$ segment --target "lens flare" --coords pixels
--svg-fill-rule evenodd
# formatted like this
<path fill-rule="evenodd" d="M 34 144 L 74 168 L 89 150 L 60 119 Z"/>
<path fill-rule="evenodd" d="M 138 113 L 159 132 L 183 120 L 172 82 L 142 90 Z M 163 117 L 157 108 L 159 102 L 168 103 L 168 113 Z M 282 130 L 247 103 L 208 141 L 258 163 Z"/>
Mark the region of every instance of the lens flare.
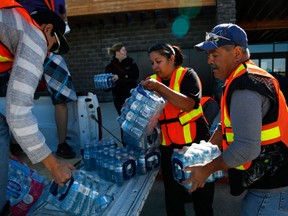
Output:
<path fill-rule="evenodd" d="M 174 21 L 172 25 L 172 34 L 176 37 L 182 37 L 186 35 L 189 30 L 190 26 L 190 21 L 188 17 L 184 15 L 179 15 Z"/>

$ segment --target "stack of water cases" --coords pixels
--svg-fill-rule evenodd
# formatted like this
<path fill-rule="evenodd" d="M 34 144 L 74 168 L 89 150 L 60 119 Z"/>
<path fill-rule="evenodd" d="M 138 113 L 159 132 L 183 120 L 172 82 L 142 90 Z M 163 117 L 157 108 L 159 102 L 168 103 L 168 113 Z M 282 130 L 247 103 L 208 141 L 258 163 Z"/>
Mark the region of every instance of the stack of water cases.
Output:
<path fill-rule="evenodd" d="M 82 170 L 77 170 L 72 172 L 72 178 L 66 183 L 64 187 L 60 187 L 52 180 L 46 199 L 47 202 L 65 211 L 70 215 L 84 216 L 97 215 L 102 214 L 109 205 L 113 200 L 113 197 L 104 194 L 100 192 L 100 182 L 98 179 Z"/>
<path fill-rule="evenodd" d="M 112 73 L 104 73 L 106 74 L 102 74 L 94 75 L 94 82 L 95 88 L 100 89 L 106 89 L 115 87 L 115 83 L 113 82 L 112 77 L 113 76 Z"/>
<path fill-rule="evenodd" d="M 175 180 L 177 181 L 186 188 L 189 189 L 193 186 L 192 183 L 188 184 L 183 184 L 183 182 L 191 177 L 191 172 L 187 171 L 183 171 L 183 167 L 184 168 L 188 166 L 200 164 L 205 164 L 209 162 L 220 155 L 221 153 L 217 145 L 214 145 L 210 143 L 205 141 L 201 141 L 200 144 L 193 143 L 192 145 L 188 147 L 186 146 L 181 149 L 174 149 L 174 151 L 172 155 L 172 161 L 173 175 Z M 221 170 L 213 173 L 206 179 L 206 182 L 212 182 L 216 179 L 224 177 L 224 172 Z"/>
<path fill-rule="evenodd" d="M 84 167 L 86 171 L 90 171 L 97 174 L 101 180 L 105 180 L 105 182 L 117 183 L 117 185 L 123 185 L 125 181 L 130 179 L 138 174 L 143 175 L 150 171 L 158 168 L 160 164 L 160 154 L 157 148 L 153 148 L 146 150 L 139 148 L 121 147 L 117 147 L 117 146 L 112 138 L 108 139 L 103 139 L 100 141 L 90 141 L 85 144 L 84 149 L 83 159 L 84 163 Z"/>
<path fill-rule="evenodd" d="M 123 130 L 123 142 L 128 146 L 135 148 L 140 148 L 144 150 L 147 150 L 151 148 L 159 146 L 159 139 L 156 139 L 160 133 L 160 131 L 157 125 L 159 116 L 160 116 L 167 102 L 160 96 L 154 92 L 150 91 L 144 90 L 140 83 L 137 87 L 131 90 L 131 96 L 126 100 L 125 105 L 121 111 L 121 115 L 117 119 Z"/>
<path fill-rule="evenodd" d="M 40 202 L 43 192 L 44 187 L 48 184 L 45 176 L 40 175 L 36 170 L 31 169 L 26 165 L 13 160 L 11 160 L 9 164 L 8 182 L 7 189 L 7 200 L 9 200 L 11 205 L 10 210 L 12 215 L 24 216 L 32 212 Z"/>

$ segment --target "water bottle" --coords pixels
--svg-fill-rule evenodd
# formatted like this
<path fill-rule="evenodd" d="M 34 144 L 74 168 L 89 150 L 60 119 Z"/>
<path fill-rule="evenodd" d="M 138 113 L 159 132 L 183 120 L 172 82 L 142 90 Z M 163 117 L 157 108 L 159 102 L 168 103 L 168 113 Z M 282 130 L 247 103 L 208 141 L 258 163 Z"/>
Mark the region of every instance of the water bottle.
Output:
<path fill-rule="evenodd" d="M 120 126 L 122 125 L 125 120 L 126 120 L 124 116 L 121 115 L 116 118 L 116 119 Z"/>
<path fill-rule="evenodd" d="M 94 75 L 94 84 L 95 88 L 99 88 L 99 80 L 97 75 Z"/>
<path fill-rule="evenodd" d="M 195 159 L 195 157 L 197 157 L 197 154 L 196 156 L 189 153 L 187 151 L 185 154 L 184 152 L 183 161 L 183 168 L 184 168 L 191 165 Z M 182 179 L 188 180 L 191 176 L 191 171 L 185 171 L 183 172 L 184 178 Z M 187 184 L 183 184 L 183 180 L 182 182 L 180 182 L 186 189 L 190 189 L 191 188 L 193 184 L 191 183 Z"/>
<path fill-rule="evenodd" d="M 75 203 L 74 208 L 71 212 L 72 213 L 78 216 L 81 216 L 84 209 L 83 208 L 85 205 L 88 199 L 88 196 L 90 192 L 90 186 L 92 183 L 92 179 L 94 178 L 90 175 L 84 175 L 84 177 L 80 185 L 78 192 L 79 193 L 77 198 L 77 202 Z"/>
<path fill-rule="evenodd" d="M 89 171 L 90 170 L 92 170 L 92 149 L 89 143 L 86 143 L 84 146 L 84 163 L 85 169 Z"/>
<path fill-rule="evenodd" d="M 108 75 L 107 81 L 108 79 L 108 87 L 110 88 L 115 87 L 116 84 L 115 83 L 112 79 L 113 75 L 114 74 L 110 73 Z"/>
<path fill-rule="evenodd" d="M 147 103 L 149 99 L 149 98 L 146 97 L 148 96 L 145 96 L 137 91 L 137 88 L 132 89 L 130 91 L 131 95 L 136 99 L 134 100 L 142 101 L 143 103 Z"/>
<path fill-rule="evenodd" d="M 206 142 L 204 141 L 200 141 L 200 144 L 195 144 L 194 142 L 191 146 L 202 151 L 202 158 L 203 162 L 201 162 L 205 164 L 211 161 L 212 159 L 212 151 L 211 147 L 204 144 Z M 206 179 L 206 182 L 213 182 L 215 179 L 215 177 L 213 173 Z"/>
<path fill-rule="evenodd" d="M 123 167 L 121 159 L 121 155 L 119 154 L 120 155 L 116 155 L 115 166 L 114 177 L 116 184 L 120 186 L 124 184 L 123 169 Z"/>
<path fill-rule="evenodd" d="M 121 126 L 121 128 L 125 131 L 130 135 L 133 137 L 135 137 L 139 139 L 143 134 L 143 131 L 142 131 L 138 128 L 133 125 L 133 123 L 129 122 L 131 121 L 125 120 Z"/>
<path fill-rule="evenodd" d="M 130 107 L 131 110 L 136 113 L 136 114 L 140 112 L 143 107 L 143 103 L 141 103 L 141 102 L 137 100 L 133 100 L 133 101 L 130 105 L 129 103 L 127 104 L 131 106 Z M 129 102 L 129 99 L 128 101 Z"/>
<path fill-rule="evenodd" d="M 212 150 L 212 158 L 214 159 L 221 155 L 221 152 L 217 145 L 213 145 L 213 144 L 207 142 L 207 143 L 204 144 L 209 145 L 210 145 Z M 215 178 L 223 178 L 224 176 L 224 172 L 223 170 L 219 170 L 215 172 L 214 173 Z"/>
<path fill-rule="evenodd" d="M 110 149 L 111 148 L 117 148 L 117 145 L 113 138 L 111 137 L 108 141 Z"/>
<path fill-rule="evenodd" d="M 31 185 L 31 179 L 30 177 L 25 175 L 22 171 L 12 166 L 10 166 L 9 171 L 8 181 L 7 188 L 7 196 L 10 201 L 11 205 L 14 205 L 23 200 L 25 196 L 29 193 Z"/>
<path fill-rule="evenodd" d="M 74 213 L 74 209 L 75 209 L 78 202 L 82 197 L 80 193 L 82 187 L 83 187 L 82 183 L 84 179 L 84 172 L 80 172 L 73 172 L 73 179 L 69 180 L 72 181 L 73 181 L 73 183 L 69 189 L 69 190 L 65 197 L 64 197 L 63 202 L 61 197 L 59 197 L 60 201 L 62 201 L 60 205 L 61 209 L 66 210 L 64 211 Z"/>
<path fill-rule="evenodd" d="M 106 146 L 105 149 L 103 151 L 102 161 L 100 162 L 101 164 L 101 169 L 99 173 L 100 177 L 101 177 L 106 180 L 107 180 L 108 172 L 109 172 L 108 170 L 109 156 L 108 158 L 109 152 L 109 150 Z"/>
<path fill-rule="evenodd" d="M 131 122 L 135 124 L 134 125 L 138 128 L 142 130 L 146 130 L 145 129 L 147 126 L 149 122 L 147 119 L 142 118 L 138 115 L 131 111 L 129 111 L 126 115 L 126 119 Z"/>
<path fill-rule="evenodd" d="M 144 118 L 148 119 L 152 119 L 151 118 L 154 114 L 155 110 L 151 107 L 146 104 L 143 104 L 142 108 L 139 110 L 139 115 L 140 115 Z"/>
<path fill-rule="evenodd" d="M 185 164 L 186 163 L 184 167 L 191 165 L 203 164 L 202 152 L 201 150 L 189 147 L 186 151 L 186 155 L 191 157 L 190 158 L 186 158 Z M 185 171 L 184 178 L 185 180 L 189 179 L 191 175 L 191 171 Z M 181 181 L 180 183 L 187 189 L 190 189 L 193 185 L 193 183 L 185 184 L 184 185 Z"/>
<path fill-rule="evenodd" d="M 93 179 L 91 181 L 91 189 L 88 195 L 87 200 L 84 207 L 82 207 L 83 209 L 82 215 L 88 215 L 86 216 L 93 215 L 95 212 L 96 214 L 96 208 L 100 208 L 98 206 L 98 197 L 100 196 L 99 193 L 99 182 L 97 180 Z"/>
<path fill-rule="evenodd" d="M 108 168 L 109 172 L 108 173 L 107 180 L 109 181 L 113 181 L 113 175 L 115 168 L 115 149 L 110 149 L 109 154 L 109 158 L 108 163 L 109 161 Z"/>
<path fill-rule="evenodd" d="M 184 151 L 180 149 L 173 149 L 172 159 L 172 163 L 173 173 L 174 179 L 180 183 L 180 182 L 184 181 L 184 177 L 182 169 L 183 169 L 183 163 L 182 163 L 184 156 Z"/>
<path fill-rule="evenodd" d="M 98 149 L 100 148 L 99 145 L 99 141 L 95 140 L 95 142 L 94 140 L 91 146 L 91 166 L 92 170 L 96 170 L 98 169 L 97 165 Z"/>
<path fill-rule="evenodd" d="M 138 174 L 141 175 L 145 175 L 147 173 L 146 162 L 145 158 L 145 154 L 144 150 L 140 149 L 141 150 L 138 150 L 137 156 L 138 164 L 137 162 L 138 167 L 137 165 Z"/>

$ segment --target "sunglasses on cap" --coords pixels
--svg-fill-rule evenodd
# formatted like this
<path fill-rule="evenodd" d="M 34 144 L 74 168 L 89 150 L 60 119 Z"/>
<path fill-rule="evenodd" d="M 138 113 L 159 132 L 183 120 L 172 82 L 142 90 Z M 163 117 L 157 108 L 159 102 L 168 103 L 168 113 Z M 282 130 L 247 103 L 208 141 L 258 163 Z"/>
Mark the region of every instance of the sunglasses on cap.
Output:
<path fill-rule="evenodd" d="M 60 41 L 58 36 L 56 32 L 54 30 L 54 35 L 56 39 L 57 43 L 54 43 L 50 50 L 52 52 L 57 54 L 59 51 L 60 45 Z"/>
<path fill-rule="evenodd" d="M 209 41 L 216 42 L 220 40 L 218 39 L 221 39 L 231 41 L 231 39 L 224 37 L 220 35 L 218 35 L 214 33 L 208 32 L 210 33 L 206 32 L 205 41 Z"/>

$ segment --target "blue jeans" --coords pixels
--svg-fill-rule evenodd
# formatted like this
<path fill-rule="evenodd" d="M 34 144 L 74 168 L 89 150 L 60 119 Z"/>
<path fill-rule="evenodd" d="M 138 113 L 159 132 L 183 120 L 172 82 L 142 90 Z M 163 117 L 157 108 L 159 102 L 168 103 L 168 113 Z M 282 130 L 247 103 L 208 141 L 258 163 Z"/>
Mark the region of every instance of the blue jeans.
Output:
<path fill-rule="evenodd" d="M 0 200 L 0 213 L 1 213 L 6 203 L 6 195 L 8 176 L 9 156 L 9 129 L 6 120 L 6 119 L 0 112 L 0 171 L 1 175 L 0 182 L 0 195 L 1 193 Z"/>
<path fill-rule="evenodd" d="M 254 190 L 249 190 L 243 200 L 242 205 L 241 212 L 241 216 L 287 216 L 288 214 L 288 187 L 284 187 L 282 192 L 278 189 L 276 189 L 280 191 L 274 192 L 265 192 Z"/>

